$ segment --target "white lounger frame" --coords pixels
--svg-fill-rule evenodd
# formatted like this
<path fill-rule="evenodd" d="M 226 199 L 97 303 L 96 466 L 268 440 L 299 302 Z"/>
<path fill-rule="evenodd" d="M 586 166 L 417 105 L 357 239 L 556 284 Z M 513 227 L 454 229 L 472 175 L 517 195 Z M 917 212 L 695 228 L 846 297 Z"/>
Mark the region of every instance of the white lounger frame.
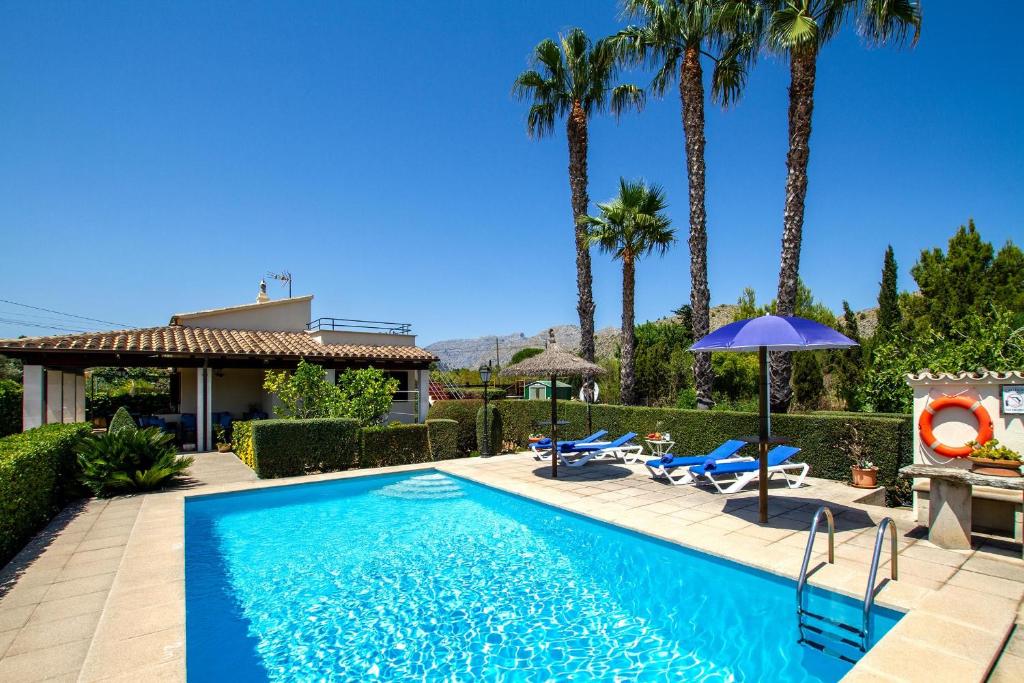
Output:
<path fill-rule="evenodd" d="M 567 467 L 581 467 L 590 461 L 621 460 L 627 463 L 643 462 L 643 446 L 627 444 L 616 448 L 606 448 L 598 450 L 590 450 L 583 452 L 573 452 L 559 453 L 558 456 L 562 464 Z M 574 458 L 570 456 L 578 456 Z"/>
<path fill-rule="evenodd" d="M 759 473 L 756 469 L 756 471 L 731 474 L 726 472 L 721 478 L 717 478 L 711 473 L 704 473 L 703 478 L 712 484 L 719 493 L 729 494 L 738 492 L 751 482 L 757 480 Z M 801 487 L 811 467 L 806 463 L 785 463 L 768 467 L 768 478 L 770 479 L 777 473 L 781 473 L 784 477 L 789 488 L 794 489 Z M 789 470 L 800 470 L 795 480 L 790 478 Z M 729 484 L 723 488 L 722 484 Z"/>
<path fill-rule="evenodd" d="M 664 463 L 659 463 L 657 467 L 653 467 L 645 461 L 645 466 L 654 479 L 664 478 L 674 485 L 689 484 L 695 482 L 695 477 L 690 471 L 691 466 L 683 465 L 671 467 L 666 467 Z M 716 460 L 717 463 L 726 463 L 750 461 L 754 458 L 745 456 L 734 456 L 726 459 Z M 675 476 L 672 475 L 680 471 L 682 471 Z"/>
<path fill-rule="evenodd" d="M 531 444 L 529 448 L 532 452 L 534 460 L 545 461 L 550 459 L 551 451 L 551 447 L 546 447 L 542 448 L 536 447 L 536 444 Z M 589 445 L 600 446 L 609 444 L 611 441 L 597 441 L 593 442 L 587 442 Z"/>

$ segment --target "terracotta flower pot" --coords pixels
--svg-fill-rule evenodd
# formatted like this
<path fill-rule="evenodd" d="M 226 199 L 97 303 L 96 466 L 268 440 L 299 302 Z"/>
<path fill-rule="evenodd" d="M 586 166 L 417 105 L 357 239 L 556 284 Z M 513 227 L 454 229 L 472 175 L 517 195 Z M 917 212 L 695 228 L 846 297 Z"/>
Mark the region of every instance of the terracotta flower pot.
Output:
<path fill-rule="evenodd" d="M 973 463 L 972 470 L 984 474 L 989 474 L 997 476 L 1020 476 L 1021 461 L 1003 460 L 999 460 L 976 457 L 967 458 Z"/>
<path fill-rule="evenodd" d="M 231 452 L 231 448 L 232 448 L 231 444 L 217 444 L 216 448 L 218 452 L 222 453 L 226 453 Z"/>
<path fill-rule="evenodd" d="M 852 475 L 852 486 L 859 488 L 877 488 L 877 477 L 878 467 L 866 468 L 860 468 L 852 465 L 851 469 Z"/>

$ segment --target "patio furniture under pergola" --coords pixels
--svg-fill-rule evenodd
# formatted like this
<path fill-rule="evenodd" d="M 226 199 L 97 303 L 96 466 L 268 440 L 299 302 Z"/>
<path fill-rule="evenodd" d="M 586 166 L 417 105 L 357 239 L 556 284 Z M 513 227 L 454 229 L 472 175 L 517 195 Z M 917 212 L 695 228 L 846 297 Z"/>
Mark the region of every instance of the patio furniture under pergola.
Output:
<path fill-rule="evenodd" d="M 551 394 L 551 471 L 553 479 L 557 477 L 558 455 L 557 420 L 557 380 L 557 376 L 589 376 L 602 374 L 605 372 L 603 368 L 576 355 L 558 348 L 553 329 L 549 329 L 549 338 L 547 347 L 542 353 L 505 368 L 499 373 L 503 376 L 516 377 L 550 377 L 552 389 Z"/>

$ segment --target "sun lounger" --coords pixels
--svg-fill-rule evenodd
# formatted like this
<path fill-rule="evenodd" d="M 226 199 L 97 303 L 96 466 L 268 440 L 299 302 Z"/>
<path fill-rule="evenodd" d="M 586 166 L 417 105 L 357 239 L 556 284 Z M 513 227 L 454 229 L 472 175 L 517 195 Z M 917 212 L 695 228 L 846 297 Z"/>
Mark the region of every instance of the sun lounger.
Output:
<path fill-rule="evenodd" d="M 559 449 L 570 449 L 577 444 L 591 443 L 589 444 L 600 443 L 598 440 L 607 434 L 607 430 L 602 429 L 586 437 L 576 440 L 559 441 L 558 444 Z M 551 445 L 551 441 L 549 437 L 530 445 L 530 448 L 533 452 L 535 460 L 543 460 L 550 455 Z"/>
<path fill-rule="evenodd" d="M 661 458 L 647 460 L 645 465 L 653 478 L 664 478 L 674 485 L 691 483 L 694 479 L 690 471 L 690 467 L 704 464 L 710 460 L 718 463 L 748 461 L 752 459 L 748 457 L 734 457 L 748 443 L 737 440 L 728 440 L 706 455 L 686 456 L 675 456 L 671 454 L 667 454 Z"/>
<path fill-rule="evenodd" d="M 560 449 L 558 454 L 562 464 L 568 467 L 580 467 L 593 460 L 621 459 L 625 462 L 639 462 L 642 457 L 643 446 L 631 444 L 632 439 L 636 438 L 638 434 L 630 432 L 609 443 L 577 443 L 570 449 Z"/>
<path fill-rule="evenodd" d="M 700 484 L 702 479 L 712 484 L 719 493 L 728 494 L 738 492 L 745 486 L 758 478 L 760 462 L 756 459 L 742 462 L 730 462 L 719 464 L 713 462 L 691 467 L 690 472 Z M 791 446 L 777 446 L 767 453 L 768 479 L 780 472 L 784 477 L 789 488 L 800 488 L 810 469 L 806 463 L 791 463 L 787 461 L 801 450 Z M 794 481 L 790 477 L 789 471 L 799 471 Z"/>

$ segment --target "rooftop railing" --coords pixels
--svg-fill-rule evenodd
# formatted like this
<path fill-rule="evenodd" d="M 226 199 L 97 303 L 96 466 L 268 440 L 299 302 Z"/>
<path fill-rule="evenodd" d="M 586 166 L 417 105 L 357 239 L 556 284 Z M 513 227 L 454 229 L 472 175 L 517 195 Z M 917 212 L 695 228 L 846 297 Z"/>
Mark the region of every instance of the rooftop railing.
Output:
<path fill-rule="evenodd" d="M 411 323 L 406 323 L 337 318 L 329 317 L 320 317 L 306 324 L 306 329 L 313 331 L 347 331 L 351 330 L 362 331 L 368 331 L 389 334 L 411 334 Z"/>

